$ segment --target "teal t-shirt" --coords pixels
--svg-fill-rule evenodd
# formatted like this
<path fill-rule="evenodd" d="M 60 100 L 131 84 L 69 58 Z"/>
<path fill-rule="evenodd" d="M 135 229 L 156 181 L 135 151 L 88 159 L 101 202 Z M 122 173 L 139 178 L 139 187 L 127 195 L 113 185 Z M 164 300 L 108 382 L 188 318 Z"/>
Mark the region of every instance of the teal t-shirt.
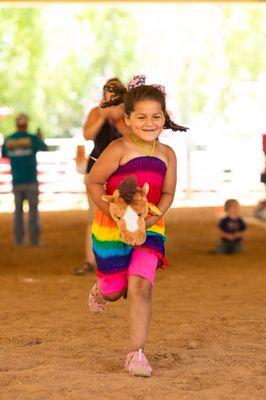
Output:
<path fill-rule="evenodd" d="M 30 134 L 26 132 L 16 132 L 5 139 L 2 149 L 2 157 L 6 157 L 10 159 L 12 175 L 13 184 L 18 184 L 37 183 L 37 166 L 36 153 L 39 151 L 47 151 L 47 145 L 37 136 Z"/>

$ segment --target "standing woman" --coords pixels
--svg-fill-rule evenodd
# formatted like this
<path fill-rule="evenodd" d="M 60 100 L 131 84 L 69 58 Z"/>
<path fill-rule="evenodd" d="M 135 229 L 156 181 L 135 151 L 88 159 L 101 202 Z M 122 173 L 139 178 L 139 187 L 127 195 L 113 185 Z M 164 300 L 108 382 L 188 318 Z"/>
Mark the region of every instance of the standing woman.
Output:
<path fill-rule="evenodd" d="M 105 108 L 101 108 L 101 103 L 100 105 L 92 109 L 89 113 L 84 124 L 83 133 L 85 140 L 94 140 L 94 147 L 89 157 L 86 173 L 85 184 L 86 184 L 88 175 L 95 162 L 106 147 L 114 140 L 119 138 L 124 135 L 129 133 L 129 129 L 126 125 L 124 119 L 124 104 L 115 105 Z M 91 229 L 96 207 L 89 193 L 87 192 L 89 206 L 88 227 L 86 235 L 85 256 L 85 263 L 80 267 L 74 270 L 76 275 L 84 275 L 91 272 L 94 272 L 96 268 L 96 263 L 92 248 L 92 236 Z M 113 100 L 117 95 L 117 91 L 123 93 L 127 90 L 118 78 L 112 78 L 106 82 L 103 88 L 103 102 Z"/>

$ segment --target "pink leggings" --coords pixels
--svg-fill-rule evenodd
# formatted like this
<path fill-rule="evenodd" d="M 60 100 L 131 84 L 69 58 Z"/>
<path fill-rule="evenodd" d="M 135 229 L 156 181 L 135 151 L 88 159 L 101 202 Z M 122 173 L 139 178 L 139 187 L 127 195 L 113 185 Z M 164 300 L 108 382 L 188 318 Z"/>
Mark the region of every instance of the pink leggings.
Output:
<path fill-rule="evenodd" d="M 107 295 L 114 295 L 124 290 L 127 286 L 129 277 L 135 275 L 139 276 L 147 280 L 154 286 L 154 282 L 155 274 L 158 264 L 158 257 L 154 254 L 143 249 L 135 248 L 132 254 L 132 258 L 129 266 L 127 270 L 120 272 L 106 275 L 102 275 L 99 279 L 99 288 L 102 294 Z"/>

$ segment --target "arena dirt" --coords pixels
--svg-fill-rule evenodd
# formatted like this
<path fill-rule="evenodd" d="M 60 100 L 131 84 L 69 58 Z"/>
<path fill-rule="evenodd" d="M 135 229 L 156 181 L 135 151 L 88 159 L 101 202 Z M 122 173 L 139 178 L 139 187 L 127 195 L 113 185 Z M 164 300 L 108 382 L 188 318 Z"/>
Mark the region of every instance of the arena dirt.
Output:
<path fill-rule="evenodd" d="M 266 398 L 265 340 L 266 336 L 265 318 L 266 302 L 266 230 L 262 227 L 250 225 L 245 242 L 245 254 L 229 256 L 217 256 L 207 253 L 216 244 L 215 209 L 174 209 L 168 216 L 168 233 L 167 252 L 171 265 L 167 270 L 158 271 L 153 298 L 153 318 L 146 353 L 154 369 L 154 375 L 150 379 L 130 377 L 123 369 L 128 343 L 128 300 L 123 300 L 109 305 L 101 315 L 92 315 L 87 308 L 88 291 L 95 280 L 94 276 L 76 277 L 72 270 L 83 262 L 83 240 L 86 228 L 86 212 L 80 211 L 42 213 L 43 236 L 43 248 L 17 248 L 11 244 L 12 216 L 8 214 L 1 214 L 0 235 L 1 294 L 0 337 L 0 400 L 103 400 L 107 399 L 192 400 L 218 400 L 222 399 L 251 400 L 261 400 Z M 251 209 L 244 209 L 245 214 L 251 213 Z"/>

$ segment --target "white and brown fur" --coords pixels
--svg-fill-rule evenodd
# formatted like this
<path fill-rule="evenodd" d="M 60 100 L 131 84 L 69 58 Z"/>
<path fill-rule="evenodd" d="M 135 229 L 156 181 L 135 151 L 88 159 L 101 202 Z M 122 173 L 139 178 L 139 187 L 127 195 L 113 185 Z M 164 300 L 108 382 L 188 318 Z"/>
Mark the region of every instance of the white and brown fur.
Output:
<path fill-rule="evenodd" d="M 146 239 L 146 232 L 145 219 L 148 215 L 149 211 L 149 204 L 146 196 L 149 190 L 149 186 L 146 182 L 141 189 L 137 184 L 136 178 L 134 176 L 130 176 L 122 181 L 118 189 L 114 191 L 113 195 L 104 195 L 102 198 L 110 204 L 110 212 L 112 217 L 117 224 L 121 234 L 122 240 L 127 244 L 133 246 L 138 246 L 144 243 Z M 157 215 L 161 214 L 158 209 Z"/>

